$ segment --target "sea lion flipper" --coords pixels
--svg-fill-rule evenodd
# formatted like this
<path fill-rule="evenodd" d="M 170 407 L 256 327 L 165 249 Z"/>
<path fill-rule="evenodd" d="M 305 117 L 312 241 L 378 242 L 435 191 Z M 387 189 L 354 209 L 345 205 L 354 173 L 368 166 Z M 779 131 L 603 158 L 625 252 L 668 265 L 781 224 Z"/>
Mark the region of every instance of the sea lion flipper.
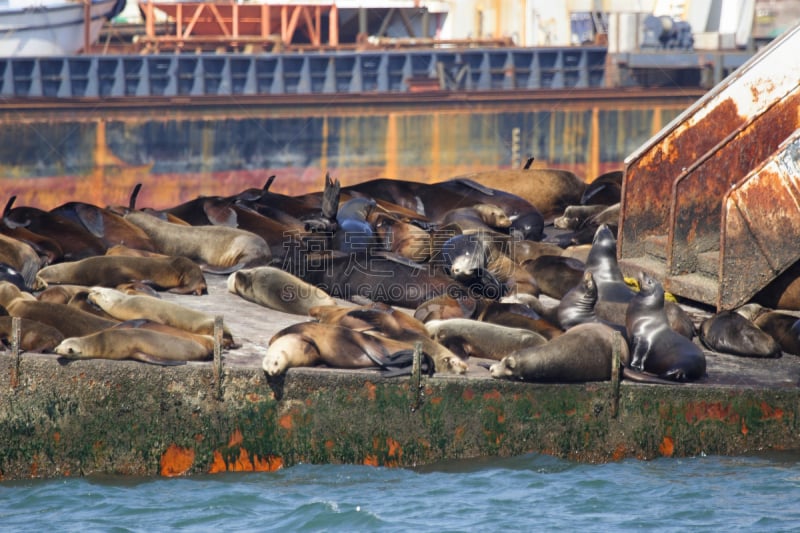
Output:
<path fill-rule="evenodd" d="M 241 262 L 236 264 L 229 267 L 220 267 L 214 266 L 207 264 L 200 264 L 200 267 L 203 272 L 206 272 L 211 274 L 224 275 L 232 274 L 232 273 L 244 268 L 245 264 Z"/>
<path fill-rule="evenodd" d="M 136 360 L 147 363 L 152 364 L 163 366 L 176 366 L 185 365 L 187 361 L 183 361 L 167 359 L 155 356 L 142 352 L 135 352 L 130 355 L 130 359 Z"/>
<path fill-rule="evenodd" d="M 99 238 L 103 238 L 105 234 L 104 221 L 100 210 L 94 206 L 81 204 L 77 204 L 74 208 L 76 215 L 81 223 L 90 233 Z"/>
<path fill-rule="evenodd" d="M 494 196 L 495 194 L 494 190 L 479 183 L 469 179 L 463 178 L 458 178 L 453 181 L 460 184 L 471 188 L 488 196 Z"/>

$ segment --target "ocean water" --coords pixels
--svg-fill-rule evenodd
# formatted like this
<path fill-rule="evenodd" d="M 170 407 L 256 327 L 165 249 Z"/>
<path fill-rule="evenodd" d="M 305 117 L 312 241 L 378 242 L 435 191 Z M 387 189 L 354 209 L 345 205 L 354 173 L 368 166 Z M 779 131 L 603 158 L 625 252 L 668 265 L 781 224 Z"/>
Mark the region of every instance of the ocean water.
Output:
<path fill-rule="evenodd" d="M 182 478 L 134 478 L 109 476 L 0 483 L 0 531 L 206 531 L 219 533 L 235 531 L 379 531 L 401 532 L 520 531 L 613 531 L 634 530 L 689 531 L 800 531 L 800 453 L 783 452 L 741 457 L 700 457 L 646 461 L 631 460 L 599 465 L 585 464 L 534 454 L 510 458 L 446 462 L 414 470 L 344 465 L 298 465 L 270 473 L 244 473 Z"/>

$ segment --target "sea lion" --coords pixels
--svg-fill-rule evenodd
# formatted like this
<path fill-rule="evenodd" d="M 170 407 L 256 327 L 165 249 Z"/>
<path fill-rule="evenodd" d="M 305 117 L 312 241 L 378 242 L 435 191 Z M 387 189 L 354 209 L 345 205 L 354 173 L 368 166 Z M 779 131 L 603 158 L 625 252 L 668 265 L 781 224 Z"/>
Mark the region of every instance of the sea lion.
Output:
<path fill-rule="evenodd" d="M 544 344 L 521 350 L 506 356 L 489 368 L 492 377 L 526 381 L 549 382 L 573 382 L 602 381 L 611 379 L 613 354 L 615 349 L 620 350 L 620 362 L 625 365 L 629 359 L 628 346 L 621 337 L 615 337 L 614 330 L 603 324 L 597 323 L 588 323 L 575 326 L 560 336 Z"/>
<path fill-rule="evenodd" d="M 74 308 L 64 304 L 59 304 L 23 298 L 16 298 L 5 306 L 10 316 L 30 319 L 56 328 L 66 337 L 79 337 L 100 331 L 116 325 L 118 321 L 105 319 L 79 309 Z"/>
<path fill-rule="evenodd" d="M 540 213 L 538 211 L 521 215 L 512 220 L 511 225 L 508 229 L 508 234 L 517 239 L 535 241 L 539 241 L 543 238 L 544 220 Z"/>
<path fill-rule="evenodd" d="M 30 293 L 22 290 L 15 284 L 4 280 L 0 280 L 0 306 L 7 308 L 8 306 L 13 300 L 18 299 L 36 300 L 36 297 Z"/>
<path fill-rule="evenodd" d="M 60 215 L 32 207 L 21 207 L 11 208 L 15 197 L 12 197 L 6 205 L 3 215 L 3 222 L 10 227 L 22 227 L 34 233 L 45 237 L 57 243 L 63 253 L 59 260 L 70 261 L 103 254 L 107 247 L 102 240 L 92 234 L 81 225 Z"/>
<path fill-rule="evenodd" d="M 527 329 L 537 333 L 550 340 L 562 334 L 563 330 L 556 325 L 548 318 L 541 315 L 533 309 L 524 304 L 502 303 L 497 301 L 481 300 L 478 304 L 476 312 L 473 317 L 478 320 L 509 327 Z"/>
<path fill-rule="evenodd" d="M 81 226 L 104 243 L 106 248 L 116 245 L 124 245 L 138 250 L 155 251 L 154 245 L 146 234 L 138 227 L 127 221 L 120 215 L 109 209 L 82 202 L 68 202 L 50 210 L 50 213 L 62 216 Z"/>
<path fill-rule="evenodd" d="M 706 372 L 706 360 L 702 349 L 684 336 L 674 331 L 670 326 L 664 307 L 664 291 L 661 283 L 642 272 L 639 278 L 640 290 L 629 303 L 626 314 L 626 324 L 631 354 L 630 367 L 636 370 L 647 372 L 662 378 L 677 381 L 693 381 L 703 378 Z"/>
<path fill-rule="evenodd" d="M 795 355 L 800 355 L 800 317 L 793 314 L 779 311 L 768 311 L 759 315 L 754 322 L 760 329 L 770 335 L 779 344 L 781 351 Z"/>
<path fill-rule="evenodd" d="M 445 346 L 458 355 L 465 357 L 471 356 L 499 361 L 505 356 L 515 351 L 546 343 L 547 339 L 539 333 L 526 329 L 509 327 L 465 318 L 455 318 L 446 320 L 432 320 L 425 323 L 425 327 L 433 339 Z"/>
<path fill-rule="evenodd" d="M 606 209 L 608 205 L 602 204 L 594 204 L 590 205 L 571 205 L 566 207 L 562 215 L 553 220 L 553 226 L 558 229 L 566 229 L 575 230 L 581 228 L 588 219 Z"/>
<path fill-rule="evenodd" d="M 370 247 L 377 246 L 379 241 L 372 224 L 367 220 L 378 204 L 373 198 L 356 197 L 345 201 L 338 208 L 336 215 L 337 227 L 333 233 L 332 242 L 333 248 L 347 253 L 365 250 Z"/>
<path fill-rule="evenodd" d="M 75 295 L 81 292 L 88 292 L 89 287 L 83 285 L 63 284 L 49 286 L 45 289 L 36 295 L 38 301 L 63 304 L 68 304 Z"/>
<path fill-rule="evenodd" d="M 452 226 L 459 228 L 460 233 L 466 234 L 480 232 L 490 232 L 496 230 L 509 228 L 513 223 L 503 209 L 493 204 L 485 203 L 480 203 L 467 207 L 460 207 L 452 209 L 446 212 L 435 224 L 441 227 Z"/>
<path fill-rule="evenodd" d="M 335 368 L 369 368 L 374 367 L 389 368 L 395 365 L 391 358 L 401 353 L 410 353 L 415 348 L 412 344 L 393 340 L 385 337 L 358 332 L 344 327 L 313 322 L 304 322 L 287 327 L 275 334 L 270 341 L 268 350 L 262 361 L 262 367 L 266 373 L 272 376 L 281 374 L 289 368 L 299 366 L 312 366 L 322 363 Z M 460 374 L 466 372 L 466 365 L 462 361 L 459 366 L 453 368 L 449 371 Z"/>
<path fill-rule="evenodd" d="M 617 241 L 608 225 L 602 225 L 596 230 L 585 266 L 586 270 L 591 271 L 598 286 L 599 299 L 606 301 L 629 302 L 635 293 L 625 282 L 617 261 L 616 254 Z"/>
<path fill-rule="evenodd" d="M 74 284 L 87 286 L 100 286 L 113 287 L 133 281 L 143 281 L 155 288 L 181 294 L 207 294 L 207 286 L 203 274 L 198 265 L 188 258 L 179 256 L 175 257 L 154 257 L 108 256 L 102 255 L 69 262 L 46 266 L 38 272 L 37 279 L 40 283 L 37 288 L 43 288 L 51 284 Z"/>
<path fill-rule="evenodd" d="M 444 320 L 452 318 L 468 318 L 473 316 L 476 311 L 477 300 L 469 296 L 465 295 L 461 297 L 452 296 L 448 294 L 443 294 L 425 301 L 418 305 L 414 313 L 414 317 L 421 322 L 426 323 L 431 320 Z"/>
<path fill-rule="evenodd" d="M 89 301 L 119 321 L 146 319 L 168 325 L 194 333 L 213 336 L 215 317 L 204 312 L 189 308 L 177 303 L 140 295 L 127 295 L 115 289 L 104 287 L 92 287 L 89 291 L 88 297 Z M 232 332 L 223 324 L 223 338 L 225 347 L 234 346 Z"/>
<path fill-rule="evenodd" d="M 713 351 L 746 357 L 777 358 L 781 356 L 781 346 L 770 334 L 762 330 L 759 326 L 735 311 L 728 310 L 717 313 L 706 319 L 700 324 L 698 337 L 704 346 Z"/>
<path fill-rule="evenodd" d="M 25 283 L 25 287 L 29 288 L 34 286 L 36 274 L 44 263 L 39 254 L 28 244 L 15 238 L 0 234 L 0 261 L 8 265 L 18 272 L 22 277 Z"/>
<path fill-rule="evenodd" d="M 53 349 L 55 353 L 67 359 L 107 359 L 116 360 L 131 359 L 153 364 L 170 365 L 190 361 L 208 361 L 214 353 L 198 342 L 161 332 L 144 329 L 116 328 L 109 328 L 90 335 L 66 338 Z"/>
<path fill-rule="evenodd" d="M 19 346 L 22 351 L 38 353 L 46 353 L 52 351 L 54 347 L 60 343 L 65 337 L 57 328 L 37 321 L 24 318 L 20 318 L 20 333 Z M 7 316 L 0 316 L 0 339 L 6 346 L 11 347 L 12 331 L 12 323 L 13 317 Z"/>
<path fill-rule="evenodd" d="M 580 204 L 584 205 L 593 204 L 603 204 L 610 205 L 619 202 L 621 198 L 622 183 L 624 174 L 623 171 L 615 170 L 600 175 L 590 182 L 586 187 L 580 199 Z"/>
<path fill-rule="evenodd" d="M 26 282 L 23 276 L 13 267 L 7 263 L 0 261 L 0 281 L 5 281 L 13 284 L 22 290 L 28 290 Z"/>
<path fill-rule="evenodd" d="M 142 211 L 133 211 L 125 214 L 125 219 L 139 227 L 149 236 L 157 251 L 166 255 L 187 257 L 201 264 L 208 272 L 229 273 L 242 268 L 270 264 L 272 257 L 270 247 L 263 238 L 251 232 L 225 226 L 185 226 L 164 221 Z"/>
<path fill-rule="evenodd" d="M 528 168 L 530 169 L 506 169 L 477 172 L 461 176 L 487 186 L 499 189 L 520 197 L 529 202 L 535 207 L 545 220 L 551 219 L 562 211 L 566 206 L 578 204 L 585 189 L 586 185 L 583 180 L 573 173 L 565 170 Z"/>
<path fill-rule="evenodd" d="M 574 287 L 580 283 L 584 273 L 585 265 L 581 260 L 559 255 L 542 255 L 537 258 L 523 262 L 522 266 L 534 279 L 541 293 L 556 299 L 561 299 Z"/>
<path fill-rule="evenodd" d="M 276 267 L 262 266 L 253 268 L 240 270 L 229 275 L 227 282 L 228 291 L 239 295 L 247 300 L 269 308 L 292 314 L 307 315 L 312 307 L 323 305 L 335 305 L 335 300 L 321 289 L 302 280 L 295 276 Z"/>
<path fill-rule="evenodd" d="M 343 326 L 360 332 L 378 335 L 415 345 L 420 343 L 424 354 L 428 355 L 434 363 L 434 368 L 439 372 L 454 372 L 454 369 L 466 368 L 458 356 L 442 344 L 431 339 L 425 325 L 413 317 L 403 312 L 381 303 L 375 303 L 371 305 L 352 308 L 344 308 L 340 306 L 321 306 L 313 308 L 310 312 L 311 316 L 316 317 L 320 323 Z"/>
<path fill-rule="evenodd" d="M 398 219 L 386 214 L 380 214 L 376 217 L 375 226 L 375 232 L 384 248 L 403 257 L 419 263 L 427 261 L 431 257 L 432 245 L 432 236 L 428 231 L 416 224 Z"/>
<path fill-rule="evenodd" d="M 419 265 L 387 252 L 377 252 L 365 254 L 344 254 L 340 252 L 326 253 L 306 253 L 303 249 L 286 255 L 282 269 L 315 286 L 319 287 L 332 297 L 352 301 L 359 298 L 364 298 L 398 307 L 415 308 L 428 299 L 444 294 L 459 295 L 466 293 L 466 288 L 444 273 L 425 265 Z"/>

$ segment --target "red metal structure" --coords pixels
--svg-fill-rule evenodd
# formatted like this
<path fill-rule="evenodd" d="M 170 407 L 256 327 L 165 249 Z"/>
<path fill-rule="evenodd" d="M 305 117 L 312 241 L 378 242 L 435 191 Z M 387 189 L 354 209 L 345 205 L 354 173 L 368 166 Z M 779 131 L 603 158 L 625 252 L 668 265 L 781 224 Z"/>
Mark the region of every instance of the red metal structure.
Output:
<path fill-rule="evenodd" d="M 145 35 L 143 39 L 146 46 L 152 47 L 231 46 L 256 45 L 271 49 L 289 45 L 297 42 L 296 33 L 300 32 L 303 36 L 302 41 L 317 47 L 324 45 L 334 47 L 339 45 L 338 26 L 338 9 L 334 2 L 303 5 L 241 4 L 231 0 L 216 0 L 208 2 L 189 1 L 185 2 L 161 2 L 149 0 L 141 4 L 145 15 Z M 163 12 L 174 21 L 174 32 L 156 35 L 156 9 Z M 323 38 L 323 19 L 327 19 L 327 40 Z"/>

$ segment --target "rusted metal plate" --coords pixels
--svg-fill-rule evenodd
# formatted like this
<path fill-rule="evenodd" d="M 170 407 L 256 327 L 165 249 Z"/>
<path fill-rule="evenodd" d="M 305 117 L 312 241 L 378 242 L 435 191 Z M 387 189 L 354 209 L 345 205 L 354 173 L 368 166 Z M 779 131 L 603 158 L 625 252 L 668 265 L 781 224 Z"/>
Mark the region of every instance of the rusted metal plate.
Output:
<path fill-rule="evenodd" d="M 716 147 L 694 164 L 689 171 L 681 174 L 674 183 L 672 194 L 670 236 L 672 244 L 668 258 L 668 271 L 673 276 L 697 271 L 699 254 L 720 248 L 720 226 L 722 201 L 731 186 L 741 180 L 773 154 L 778 147 L 800 126 L 800 85 L 796 85 L 792 91 L 772 105 L 762 113 L 753 117 L 744 125 L 736 129 Z M 758 207 L 770 209 L 772 204 L 767 202 Z M 738 110 L 737 104 L 731 101 L 730 105 Z M 767 201 L 768 195 L 762 198 Z"/>
<path fill-rule="evenodd" d="M 720 284 L 718 308 L 729 309 L 743 303 L 800 258 L 800 249 L 797 245 L 800 240 L 800 127 L 763 164 L 731 189 L 724 199 L 722 217 L 723 224 Z"/>
<path fill-rule="evenodd" d="M 692 168 L 698 159 L 741 129 L 796 87 L 800 78 L 800 66 L 795 57 L 800 45 L 800 24 L 785 33 L 712 90 L 626 159 L 626 171 L 624 180 L 618 252 L 621 258 L 643 256 L 646 236 L 670 234 L 670 211 L 672 187 L 676 179 Z"/>

